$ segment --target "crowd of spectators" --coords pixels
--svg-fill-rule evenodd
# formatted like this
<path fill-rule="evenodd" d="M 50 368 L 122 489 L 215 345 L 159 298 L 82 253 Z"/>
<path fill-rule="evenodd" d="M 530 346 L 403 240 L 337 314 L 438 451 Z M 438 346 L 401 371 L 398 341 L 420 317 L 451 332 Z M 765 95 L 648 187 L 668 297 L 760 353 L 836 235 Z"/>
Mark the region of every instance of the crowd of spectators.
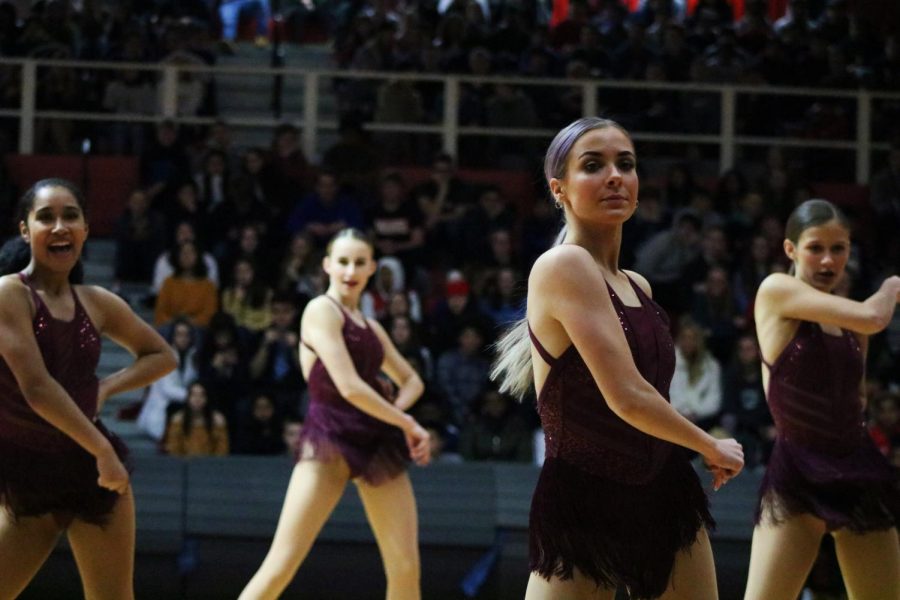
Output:
<path fill-rule="evenodd" d="M 528 198 L 506 198 L 501 171 L 495 185 L 468 181 L 449 154 L 436 154 L 424 179 L 408 180 L 403 169 L 381 167 L 359 180 L 304 157 L 297 145 L 297 131 L 288 125 L 274 129 L 270 148 L 236 148 L 228 124 L 221 121 L 209 129 L 203 145 L 184 144 L 174 123 L 161 123 L 153 146 L 142 155 L 142 187 L 131 195 L 117 225 L 116 280 L 145 282 L 147 294 L 140 301 L 153 306 L 153 323 L 169 336 L 181 359 L 181 368 L 151 389 L 138 422 L 164 448 L 214 447 L 216 452 L 282 452 L 282 424 L 302 421 L 307 399 L 298 359 L 298 319 L 307 301 L 326 289 L 321 260 L 328 237 L 344 226 L 360 227 L 372 236 L 379 266 L 362 298 L 363 313 L 382 322 L 400 351 L 420 373 L 428 388 L 414 411 L 439 439 L 434 444 L 448 455 L 472 459 L 527 460 L 543 452 L 536 446 L 534 397 L 520 404 L 498 393 L 489 381 L 490 345 L 506 325 L 522 316 L 525 280 L 535 255 L 551 245 L 560 221 L 540 187 Z M 755 290 L 766 275 L 789 267 L 782 248 L 784 219 L 793 207 L 810 196 L 809 185 L 797 185 L 780 197 L 770 187 L 788 160 L 776 150 L 759 169 L 729 171 L 712 180 L 695 176 L 690 162 L 673 163 L 664 173 L 644 173 L 640 206 L 624 230 L 622 264 L 647 276 L 656 298 L 672 317 L 677 367 L 671 390 L 672 405 L 703 427 L 742 438 L 751 467 L 765 463 L 774 432 L 765 401 L 752 315 Z M 889 242 L 898 226 L 900 143 L 877 174 L 869 206 L 845 206 L 856 228 L 847 278 L 840 294 L 865 298 L 886 274 L 896 271 L 900 256 Z M 887 453 L 897 445 L 896 393 L 900 390 L 900 318 L 872 342 L 868 360 L 874 432 Z M 164 424 L 178 414 L 179 433 L 172 438 Z M 227 430 L 228 446 L 215 441 L 220 426 Z M 199 437 L 196 447 L 180 438 Z M 197 428 L 183 431 L 186 418 Z"/>
<path fill-rule="evenodd" d="M 791 0 L 784 15 L 772 19 L 767 0 L 746 0 L 740 18 L 727 0 L 699 0 L 690 13 L 674 0 L 647 0 L 631 13 L 621 0 L 571 0 L 567 17 L 554 23 L 547 12 L 552 2 L 489 2 L 485 0 L 457 0 L 450 2 L 348 2 L 335 23 L 334 61 L 340 68 L 433 74 L 571 79 L 573 86 L 464 82 L 460 85 L 459 125 L 557 129 L 581 115 L 583 103 L 580 81 L 636 81 L 767 86 L 769 94 L 748 96 L 737 108 L 737 133 L 746 135 L 802 137 L 820 139 L 853 139 L 855 102 L 847 98 L 772 96 L 770 86 L 801 86 L 814 88 L 900 90 L 900 52 L 896 30 L 879 26 L 890 22 L 890 15 L 859 14 L 848 0 Z M 605 87 L 597 97 L 598 110 L 636 131 L 718 133 L 721 115 L 718 97 L 701 92 Z M 355 109 L 374 122 L 440 123 L 444 112 L 442 86 L 432 81 L 389 80 L 382 82 L 352 79 L 338 84 L 338 95 L 343 109 Z M 467 138 L 460 147 L 461 164 L 517 167 L 543 146 L 534 140 Z M 896 132 L 897 103 L 887 102 L 874 107 L 874 135 L 881 140 Z M 408 135 L 400 144 L 395 135 L 383 135 L 391 160 L 409 161 L 417 152 Z M 836 160 L 822 161 L 822 151 L 809 164 L 814 179 L 836 175 Z M 689 149 L 701 155 L 716 149 L 699 147 Z"/>
<path fill-rule="evenodd" d="M 366 122 L 439 122 L 443 108 L 440 84 L 389 80 L 385 84 L 336 79 L 341 136 L 319 157 L 303 155 L 298 128 L 287 123 L 274 129 L 269 147 L 243 147 L 224 119 L 209 127 L 183 126 L 168 120 L 151 127 L 120 124 L 91 128 L 98 150 L 140 155 L 141 178 L 116 226 L 116 280 L 145 283 L 154 321 L 180 355 L 180 368 L 150 388 L 138 418 L 142 429 L 170 453 L 282 453 L 289 449 L 305 410 L 305 388 L 297 357 L 298 319 L 304 307 L 327 283 L 320 266 L 325 241 L 342 226 L 357 226 L 372 234 L 379 268 L 362 301 L 366 315 L 380 320 L 428 386 L 415 411 L 445 455 L 472 459 L 529 460 L 537 455 L 533 398 L 519 405 L 497 392 L 487 379 L 491 344 L 505 325 L 522 315 L 524 284 L 531 263 L 554 239 L 559 217 L 538 187 L 530 197 L 507 198 L 503 185 L 477 185 L 459 174 L 456 163 L 513 167 L 536 175 L 541 142 L 462 138 L 458 157 L 424 151 L 414 135 L 367 133 Z M 303 3 L 311 21 L 326 28 L 339 68 L 491 75 L 898 89 L 898 39 L 855 15 L 845 0 L 792 0 L 784 17 L 770 21 L 763 3 L 748 0 L 738 21 L 725 1 L 701 0 L 689 15 L 667 0 L 649 0 L 633 13 L 616 0 L 571 0 L 569 16 L 551 25 L 547 3 L 493 1 Z M 704 427 L 741 437 L 751 466 L 764 463 L 773 431 L 764 398 L 752 314 L 754 292 L 765 275 L 788 267 L 781 247 L 784 220 L 794 205 L 810 196 L 817 174 L 807 154 L 775 147 L 715 178 L 699 171 L 690 151 L 655 172 L 642 172 L 641 204 L 624 231 L 622 266 L 644 273 L 673 322 L 679 363 L 671 391 L 673 404 Z M 61 0 L 48 0 L 19 15 L 11 2 L 0 3 L 0 52 L 7 55 L 212 64 L 221 50 L 223 26 L 215 2 L 83 3 L 77 11 Z M 848 206 L 857 230 L 844 293 L 859 299 L 900 266 L 900 142 L 893 141 L 887 164 L 878 163 L 868 206 Z M 460 125 L 555 128 L 581 114 L 580 89 L 465 83 L 460 90 Z M 132 68 L 75 78 L 51 67 L 41 77 L 40 101 L 76 108 L 153 113 L 158 81 Z M 637 131 L 715 131 L 718 105 L 690 95 L 620 90 L 604 94 L 599 110 Z M 762 96 L 739 108 L 742 133 L 841 137 L 851 131 L 854 119 L 842 104 L 769 102 Z M 900 323 L 898 317 L 868 352 L 872 434 L 899 463 L 897 397 L 900 386 Z M 178 115 L 216 114 L 215 82 L 197 74 L 179 80 Z M 82 135 L 58 119 L 36 128 L 37 150 L 68 152 Z M 877 105 L 876 135 L 891 140 L 891 104 Z M 410 181 L 394 166 L 427 162 L 428 179 Z M 14 71 L 0 69 L 7 103 L 18 99 Z M 639 157 L 653 156 L 655 147 L 638 143 Z"/>

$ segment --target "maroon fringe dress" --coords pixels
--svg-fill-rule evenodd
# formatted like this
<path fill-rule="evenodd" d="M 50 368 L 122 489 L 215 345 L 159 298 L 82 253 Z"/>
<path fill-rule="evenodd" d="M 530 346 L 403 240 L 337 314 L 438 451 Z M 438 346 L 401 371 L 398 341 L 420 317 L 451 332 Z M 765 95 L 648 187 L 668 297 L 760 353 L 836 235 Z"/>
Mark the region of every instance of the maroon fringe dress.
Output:
<path fill-rule="evenodd" d="M 900 492 L 897 487 L 898 473 L 878 450 L 868 434 L 859 388 L 864 374 L 864 358 L 857 339 L 851 332 L 843 330 L 840 336 L 825 334 L 817 323 L 802 321 L 793 339 L 770 367 L 767 399 L 776 426 L 777 438 L 760 488 L 756 522 L 767 520 L 778 523 L 793 515 L 811 514 L 823 520 L 830 531 L 845 528 L 857 532 L 888 529 L 896 526 L 900 517 Z"/>
<path fill-rule="evenodd" d="M 95 458 L 66 435 L 34 412 L 28 404 L 6 362 L 0 359 L 0 504 L 15 518 L 53 514 L 59 524 L 64 526 L 74 518 L 101 525 L 106 521 L 120 495 L 102 488 L 97 484 L 98 474 Z M 70 322 L 54 318 L 24 274 L 18 274 L 31 291 L 36 310 L 33 320 L 33 331 L 46 367 L 50 374 L 68 393 L 80 409 L 110 441 L 119 457 L 127 466 L 128 450 L 119 438 L 107 430 L 97 418 L 98 379 L 95 373 L 100 354 L 101 338 L 82 305 L 74 289 L 75 315 Z"/>
<path fill-rule="evenodd" d="M 328 461 L 338 456 L 343 457 L 350 469 L 352 479 L 359 477 L 368 483 L 375 485 L 388 481 L 407 469 L 410 458 L 404 435 L 401 430 L 358 409 L 342 397 L 323 363 L 317 358 L 308 376 L 309 404 L 308 411 L 301 430 L 298 460 L 309 459 Z M 340 304 L 327 296 L 340 308 L 344 318 L 342 336 L 358 375 L 375 390 L 381 390 L 378 379 L 384 355 L 380 340 L 367 324 L 363 326 L 358 325 Z M 314 350 L 304 341 L 306 348 Z"/>
<path fill-rule="evenodd" d="M 642 432 L 625 422 L 610 409 L 574 344 L 554 359 L 531 333 L 533 344 L 551 368 L 538 399 L 538 409 L 545 434 L 546 456 L 533 497 L 530 515 L 530 569 L 544 577 L 572 578 L 575 568 L 604 588 L 625 588 L 631 598 L 655 598 L 667 591 L 677 552 L 693 545 L 701 527 L 714 528 L 705 492 L 683 449 Z M 611 288 L 607 286 L 638 371 L 666 400 L 675 365 L 674 347 L 665 312 L 635 284 L 630 282 L 642 304 L 638 307 L 625 306 Z"/>

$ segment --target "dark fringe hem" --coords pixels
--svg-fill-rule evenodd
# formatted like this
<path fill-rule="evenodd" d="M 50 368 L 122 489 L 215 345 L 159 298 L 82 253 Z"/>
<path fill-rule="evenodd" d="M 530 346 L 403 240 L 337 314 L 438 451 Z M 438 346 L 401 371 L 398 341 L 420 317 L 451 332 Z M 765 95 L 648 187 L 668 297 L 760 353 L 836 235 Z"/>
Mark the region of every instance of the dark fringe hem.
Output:
<path fill-rule="evenodd" d="M 675 449 L 656 478 L 643 485 L 626 485 L 593 476 L 559 459 L 551 458 L 545 462 L 532 503 L 530 522 L 530 569 L 543 577 L 571 578 L 576 568 L 600 587 L 609 589 L 626 588 L 633 599 L 650 599 L 662 595 L 668 587 L 677 553 L 693 545 L 701 528 L 714 529 L 715 523 L 709 511 L 709 504 L 698 477 L 682 452 Z"/>
<path fill-rule="evenodd" d="M 407 470 L 410 458 L 405 439 L 399 429 L 380 436 L 371 443 L 361 446 L 341 440 L 334 435 L 322 431 L 316 428 L 304 426 L 301 430 L 300 441 L 300 455 L 295 457 L 298 460 L 316 460 L 328 462 L 338 457 L 344 459 L 350 469 L 352 479 L 360 478 L 370 485 L 377 486 L 390 480 Z"/>
<path fill-rule="evenodd" d="M 778 525 L 795 515 L 810 514 L 824 521 L 829 531 L 844 529 L 859 533 L 889 529 L 900 524 L 900 491 L 897 487 L 900 471 L 892 468 L 876 450 L 865 447 L 845 458 L 822 457 L 813 452 L 779 440 L 773 453 L 761 484 L 755 519 L 757 525 L 763 520 Z"/>
<path fill-rule="evenodd" d="M 52 513 L 60 525 L 65 526 L 74 519 L 101 526 L 105 525 L 119 497 L 117 493 L 100 487 L 97 483 L 98 475 L 95 458 L 81 447 L 72 442 L 70 447 L 60 451 L 46 453 L 16 445 L 6 444 L 0 439 L 0 503 L 14 520 L 25 517 L 35 517 Z M 120 438 L 111 432 L 99 420 L 94 422 L 97 428 L 110 442 L 129 473 L 134 470 L 130 461 L 128 448 Z"/>

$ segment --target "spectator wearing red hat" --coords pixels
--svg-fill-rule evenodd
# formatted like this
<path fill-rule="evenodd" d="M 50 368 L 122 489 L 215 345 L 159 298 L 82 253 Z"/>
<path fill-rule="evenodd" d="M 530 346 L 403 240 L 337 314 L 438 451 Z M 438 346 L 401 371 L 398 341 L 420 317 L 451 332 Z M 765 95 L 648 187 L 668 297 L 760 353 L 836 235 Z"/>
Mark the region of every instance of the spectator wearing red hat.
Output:
<path fill-rule="evenodd" d="M 486 344 L 491 342 L 494 336 L 495 325 L 488 315 L 479 308 L 479 303 L 467 280 L 457 271 L 451 271 L 445 285 L 445 297 L 439 301 L 434 310 L 429 321 L 431 325 L 430 336 L 430 346 L 434 354 L 438 355 L 455 346 L 458 338 L 464 326 L 471 324 L 477 326 L 482 333 Z"/>

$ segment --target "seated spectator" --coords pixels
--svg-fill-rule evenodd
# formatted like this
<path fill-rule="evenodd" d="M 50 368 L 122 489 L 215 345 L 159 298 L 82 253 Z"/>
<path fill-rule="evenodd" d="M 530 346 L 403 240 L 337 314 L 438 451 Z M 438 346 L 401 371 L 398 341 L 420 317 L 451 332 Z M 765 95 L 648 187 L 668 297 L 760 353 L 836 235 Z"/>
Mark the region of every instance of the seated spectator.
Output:
<path fill-rule="evenodd" d="M 517 406 L 511 397 L 501 393 L 492 387 L 483 392 L 473 408 L 473 418 L 464 426 L 460 435 L 460 451 L 464 459 L 473 461 L 484 460 L 527 462 L 532 461 L 533 443 L 532 431 L 517 410 Z"/>
<path fill-rule="evenodd" d="M 378 174 L 381 162 L 385 158 L 386 149 L 380 145 L 373 144 L 358 117 L 354 115 L 345 115 L 339 120 L 338 140 L 323 153 L 321 167 L 330 171 L 358 197 L 362 198 L 371 193 L 378 186 Z M 408 134 L 392 134 L 396 136 L 408 137 Z"/>
<path fill-rule="evenodd" d="M 241 164 L 240 177 L 246 180 L 252 195 L 255 200 L 265 206 L 272 215 L 273 222 L 281 222 L 286 216 L 288 199 L 279 195 L 281 192 L 278 179 L 270 163 L 267 152 L 263 148 L 252 147 L 243 155 Z"/>
<path fill-rule="evenodd" d="M 883 392 L 872 400 L 870 410 L 871 417 L 869 425 L 869 433 L 879 450 L 886 456 L 891 457 L 893 448 L 897 445 L 900 434 L 900 395 L 896 392 Z"/>
<path fill-rule="evenodd" d="M 205 243 L 210 239 L 209 222 L 205 213 L 200 204 L 196 183 L 189 179 L 175 182 L 171 185 L 172 195 L 160 196 L 161 200 L 156 205 L 157 209 L 164 215 L 167 231 L 174 232 L 178 223 L 189 222 L 200 239 Z"/>
<path fill-rule="evenodd" d="M 661 198 L 659 188 L 648 185 L 642 187 L 640 194 L 640 201 L 633 217 L 626 222 L 623 227 L 623 237 L 621 255 L 621 263 L 627 268 L 634 265 L 636 250 L 657 234 L 666 230 L 670 227 L 670 216 L 667 205 Z M 549 204 L 545 202 L 541 204 Z"/>
<path fill-rule="evenodd" d="M 552 245 L 559 232 L 559 215 L 554 209 L 552 204 L 548 202 L 542 197 L 532 202 L 522 223 L 520 240 L 522 240 L 522 259 L 524 264 L 532 264 L 540 254 Z M 638 210 L 644 205 L 643 192 Z M 626 232 L 628 223 L 633 222 L 634 218 L 626 222 Z"/>
<path fill-rule="evenodd" d="M 226 154 L 222 151 L 213 149 L 207 152 L 203 160 L 202 170 L 194 175 L 193 180 L 196 186 L 199 202 L 202 212 L 209 214 L 219 205 L 224 202 L 227 197 L 230 177 Z"/>
<path fill-rule="evenodd" d="M 302 198 L 288 218 L 286 229 L 289 236 L 300 232 L 311 235 L 319 248 L 324 248 L 328 241 L 336 232 L 349 227 L 363 229 L 363 220 L 361 208 L 353 197 L 341 192 L 340 183 L 335 174 L 323 170 L 317 175 L 314 192 Z"/>
<path fill-rule="evenodd" d="M 237 243 L 243 226 L 252 226 L 266 236 L 273 222 L 273 215 L 269 207 L 256 198 L 253 192 L 254 181 L 246 177 L 239 177 L 230 179 L 224 201 L 215 205 L 209 217 L 209 224 L 208 228 L 211 246 L 218 255 L 223 255 L 228 247 Z"/>
<path fill-rule="evenodd" d="M 434 159 L 429 180 L 413 189 L 413 195 L 424 217 L 426 236 L 434 249 L 451 249 L 460 248 L 464 242 L 463 231 L 463 218 L 472 203 L 468 185 L 456 176 L 452 157 L 444 152 Z M 450 259 L 449 255 L 437 259 Z"/>
<path fill-rule="evenodd" d="M 292 237 L 285 253 L 280 261 L 280 265 L 275 282 L 275 289 L 280 292 L 292 292 L 301 296 L 308 300 L 317 295 L 314 280 L 314 275 L 322 271 L 320 254 L 316 251 L 315 244 L 311 236 L 303 233 L 298 233 Z"/>
<path fill-rule="evenodd" d="M 421 366 L 418 371 L 423 381 L 431 381 L 433 374 L 433 362 L 431 352 L 421 343 L 417 325 L 408 315 L 398 315 L 391 318 L 387 321 L 386 328 L 394 345 L 404 358 Z"/>
<path fill-rule="evenodd" d="M 257 333 L 268 327 L 271 322 L 271 302 L 273 293 L 272 289 L 257 279 L 254 264 L 249 259 L 241 258 L 236 261 L 233 268 L 232 284 L 228 286 L 222 291 L 221 300 L 221 307 L 222 311 L 232 316 L 237 325 L 253 333 Z"/>
<path fill-rule="evenodd" d="M 147 194 L 153 203 L 154 207 L 162 207 L 165 202 L 159 202 L 157 198 L 164 200 L 162 196 L 180 181 L 184 181 L 190 175 L 190 163 L 183 146 L 179 141 L 178 126 L 172 121 L 167 120 L 160 123 L 156 128 L 156 135 L 153 141 L 145 147 L 140 157 L 141 187 L 146 190 Z"/>
<path fill-rule="evenodd" d="M 295 415 L 299 413 L 299 398 L 305 387 L 299 360 L 299 338 L 298 309 L 295 294 L 280 291 L 273 295 L 271 303 L 271 323 L 262 333 L 251 355 L 249 366 L 249 375 L 255 387 L 261 387 L 268 390 L 282 414 Z"/>
<path fill-rule="evenodd" d="M 707 347 L 714 357 L 722 363 L 728 360 L 732 353 L 735 341 L 739 332 L 745 330 L 747 325 L 745 317 L 739 313 L 729 283 L 727 270 L 720 267 L 712 267 L 708 272 L 699 292 L 695 293 L 691 308 L 691 318 L 706 331 Z"/>
<path fill-rule="evenodd" d="M 705 333 L 701 327 L 688 318 L 682 318 L 675 342 L 676 366 L 670 388 L 671 405 L 681 414 L 703 429 L 708 430 L 718 424 L 722 405 L 721 368 L 718 362 L 705 347 Z"/>
<path fill-rule="evenodd" d="M 425 109 L 423 99 L 413 80 L 401 79 L 392 79 L 384 81 L 376 90 L 373 120 L 377 123 L 391 123 L 414 124 L 424 123 L 425 117 Z M 379 132 L 375 139 L 384 159 L 391 164 L 408 164 L 416 161 L 416 139 L 407 133 Z"/>
<path fill-rule="evenodd" d="M 537 128 L 540 124 L 535 104 L 527 94 L 519 87 L 505 83 L 494 83 L 493 94 L 488 97 L 484 106 L 485 125 L 489 127 L 504 128 Z M 509 138 L 500 136 L 488 138 L 487 150 L 494 163 L 501 168 L 526 168 L 535 155 L 535 145 L 533 140 L 528 138 Z"/>
<path fill-rule="evenodd" d="M 760 353 L 754 335 L 743 335 L 737 340 L 734 356 L 723 374 L 723 411 L 721 424 L 744 448 L 745 464 L 749 468 L 766 463 L 774 443 L 775 433 L 773 421 L 766 402 L 763 388 Z"/>
<path fill-rule="evenodd" d="M 435 382 L 441 393 L 445 397 L 450 413 L 450 421 L 461 427 L 469 420 L 471 407 L 488 384 L 489 363 L 482 355 L 485 338 L 477 326 L 465 325 L 460 331 L 456 347 L 447 350 L 438 357 Z"/>
<path fill-rule="evenodd" d="M 406 288 L 406 276 L 402 263 L 396 257 L 386 256 L 377 261 L 377 270 L 370 288 L 363 292 L 360 303 L 360 309 L 366 318 L 384 321 L 388 315 L 388 306 L 394 294 L 402 294 L 407 297 L 410 317 L 417 322 L 421 321 L 422 313 L 421 304 L 417 291 Z"/>
<path fill-rule="evenodd" d="M 464 218 L 464 234 L 466 241 L 463 249 L 468 260 L 477 262 L 480 257 L 489 256 L 491 251 L 490 242 L 491 233 L 497 230 L 511 230 L 515 224 L 515 213 L 508 205 L 499 188 L 495 186 L 486 186 L 478 194 L 478 201 L 467 212 Z"/>
<path fill-rule="evenodd" d="M 476 266 L 494 270 L 501 268 L 511 268 L 515 270 L 520 270 L 520 253 L 514 244 L 513 234 L 511 230 L 502 228 L 498 228 L 490 232 L 488 236 L 488 250 L 486 254 L 479 258 L 476 262 Z"/>
<path fill-rule="evenodd" d="M 152 296 L 158 295 L 164 281 L 175 272 L 176 262 L 172 261 L 173 256 L 177 256 L 176 249 L 183 243 L 191 242 L 199 245 L 195 228 L 191 222 L 185 221 L 177 224 L 174 230 L 174 241 L 170 249 L 160 254 L 155 262 L 151 287 Z M 214 284 L 218 288 L 220 284 L 218 263 L 212 254 L 204 251 L 201 255 L 202 261 L 207 270 L 207 276 Z"/>
<path fill-rule="evenodd" d="M 176 115 L 184 117 L 198 116 L 207 98 L 207 86 L 210 80 L 211 74 L 187 70 L 179 70 L 178 84 L 176 88 Z M 196 53 L 187 49 L 179 48 L 161 58 L 159 63 L 180 66 L 206 66 L 205 60 Z M 164 86 L 158 86 L 158 112 L 162 113 L 166 100 L 164 96 Z"/>
<path fill-rule="evenodd" d="M 289 416 L 283 421 L 282 438 L 286 453 L 290 456 L 295 459 L 299 456 L 300 446 L 300 435 L 303 423 L 299 418 Z"/>
<path fill-rule="evenodd" d="M 491 318 L 497 327 L 502 328 L 525 317 L 524 284 L 517 290 L 517 284 L 520 278 L 514 270 L 508 267 L 503 267 L 492 272 L 487 280 L 485 290 L 481 304 L 482 311 Z"/>
<path fill-rule="evenodd" d="M 407 270 L 421 265 L 425 234 L 423 216 L 418 207 L 408 195 L 403 177 L 397 173 L 389 173 L 383 177 L 380 184 L 378 198 L 367 219 L 370 225 L 370 230 L 376 250 L 382 255 L 395 256 L 401 260 Z"/>
<path fill-rule="evenodd" d="M 736 307 L 741 314 L 749 315 L 760 283 L 771 273 L 771 266 L 773 259 L 771 247 L 766 238 L 760 235 L 756 235 L 751 239 L 748 252 L 744 252 L 742 257 L 738 264 L 734 279 L 734 291 Z"/>
<path fill-rule="evenodd" d="M 255 274 L 258 280 L 271 287 L 270 281 L 274 279 L 275 275 L 272 271 L 274 267 L 269 246 L 263 236 L 257 223 L 243 223 L 239 229 L 237 237 L 225 246 L 222 253 L 217 257 L 223 276 L 223 285 L 233 285 L 232 277 L 234 273 L 234 267 L 239 260 L 249 260 L 256 268 Z"/>
<path fill-rule="evenodd" d="M 223 456 L 229 454 L 229 438 L 227 421 L 221 412 L 213 409 L 205 386 L 199 382 L 194 382 L 189 387 L 184 409 L 173 414 L 167 426 L 164 447 L 169 455 L 186 457 L 203 456 Z"/>
<path fill-rule="evenodd" d="M 653 289 L 654 299 L 671 314 L 680 314 L 688 305 L 690 298 L 690 288 L 683 285 L 681 279 L 695 260 L 701 255 L 701 220 L 691 209 L 683 209 L 675 218 L 671 229 L 658 233 L 637 249 L 635 269 L 647 278 Z"/>
<path fill-rule="evenodd" d="M 264 392 L 255 394 L 252 399 L 249 414 L 242 417 L 236 437 L 234 453 L 239 454 L 264 455 L 277 455 L 284 454 L 286 450 L 284 435 L 283 419 L 279 416 L 274 400 Z"/>
<path fill-rule="evenodd" d="M 239 174 L 242 166 L 242 158 L 246 153 L 244 149 L 234 142 L 233 129 L 227 121 L 219 117 L 209 128 L 206 133 L 205 146 L 208 151 L 212 151 L 221 152 L 225 159 L 225 170 L 230 173 L 235 174 Z"/>
<path fill-rule="evenodd" d="M 410 412 L 419 423 L 431 432 L 437 432 L 439 439 L 439 451 L 443 456 L 452 455 L 450 462 L 459 462 L 463 459 L 458 452 L 460 429 L 449 420 L 446 408 L 446 404 L 439 394 L 434 393 L 426 384 L 426 390 L 422 397 L 413 407 Z"/>
<path fill-rule="evenodd" d="M 447 277 L 444 297 L 438 301 L 427 322 L 430 327 L 428 345 L 436 355 L 456 346 L 462 329 L 468 324 L 477 327 L 482 337 L 488 336 L 487 343 L 491 342 L 495 324 L 481 309 L 479 300 L 459 271 L 451 271 Z"/>
<path fill-rule="evenodd" d="M 114 276 L 117 281 L 134 281 L 147 283 L 151 281 L 157 256 L 165 249 L 165 226 L 162 217 L 150 209 L 149 197 L 141 190 L 135 190 L 130 194 L 125 212 L 116 220 L 114 236 L 116 241 Z"/>
<path fill-rule="evenodd" d="M 155 87 L 152 81 L 152 72 L 134 69 L 123 69 L 116 72 L 105 85 L 101 102 L 104 109 L 113 113 L 142 114 L 153 114 L 155 107 Z M 104 125 L 109 137 L 108 141 L 110 153 L 128 155 L 141 155 L 144 145 L 144 123 L 115 121 Z"/>
<path fill-rule="evenodd" d="M 232 316 L 218 311 L 212 318 L 197 352 L 196 363 L 200 380 L 215 400 L 217 409 L 224 413 L 229 423 L 236 422 L 237 408 L 240 400 L 245 397 L 249 381 L 247 365 L 248 343 Z"/>
<path fill-rule="evenodd" d="M 149 386 L 137 419 L 137 427 L 159 442 L 163 437 L 168 419 L 173 407 L 183 405 L 188 392 L 188 384 L 198 378 L 194 360 L 196 348 L 196 330 L 187 319 L 176 318 L 169 329 L 169 341 L 178 358 L 178 367 Z"/>
<path fill-rule="evenodd" d="M 269 164 L 271 171 L 271 176 L 276 183 L 277 192 L 274 197 L 276 201 L 285 202 L 297 196 L 298 192 L 302 194 L 308 191 L 312 182 L 312 170 L 299 144 L 299 130 L 291 124 L 282 124 L 275 128 L 269 159 Z M 285 215 L 288 211 L 288 205 L 284 205 L 285 211 L 280 211 Z"/>
<path fill-rule="evenodd" d="M 881 250 L 884 254 L 885 264 L 894 265 L 900 264 L 900 236 L 895 235 L 900 227 L 900 134 L 891 143 L 887 163 L 874 174 L 871 181 L 871 190 L 870 201 L 877 217 L 876 234 Z M 894 44 L 900 48 L 900 40 Z"/>
<path fill-rule="evenodd" d="M 208 278 L 205 263 L 199 259 L 199 250 L 193 242 L 184 242 L 177 247 L 171 258 L 171 262 L 176 265 L 173 274 L 164 280 L 154 307 L 154 325 L 160 327 L 170 322 L 176 317 L 186 317 L 194 326 L 205 327 L 218 309 L 218 292 L 215 284 Z"/>

